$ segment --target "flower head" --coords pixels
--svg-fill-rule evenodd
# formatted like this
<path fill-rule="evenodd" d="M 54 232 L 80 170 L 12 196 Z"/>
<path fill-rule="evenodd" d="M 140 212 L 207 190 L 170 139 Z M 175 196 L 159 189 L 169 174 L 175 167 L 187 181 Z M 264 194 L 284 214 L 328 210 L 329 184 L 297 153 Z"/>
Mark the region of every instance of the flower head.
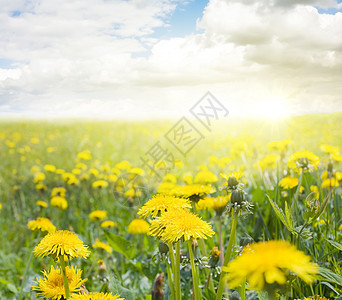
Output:
<path fill-rule="evenodd" d="M 68 259 L 79 257 L 87 258 L 90 253 L 87 246 L 80 240 L 76 234 L 70 231 L 64 230 L 58 230 L 45 236 L 40 242 L 34 249 L 35 256 L 41 257 L 50 256 L 57 258 L 64 255 Z"/>
<path fill-rule="evenodd" d="M 38 278 L 34 283 L 37 285 L 32 287 L 33 290 L 37 291 L 37 295 L 42 298 L 50 298 L 54 300 L 58 300 L 65 299 L 65 291 L 63 282 L 62 271 L 58 266 L 56 269 L 52 266 L 49 272 L 43 270 L 43 278 Z M 72 295 L 74 295 L 80 291 L 82 285 L 87 279 L 82 280 L 81 276 L 82 274 L 82 270 L 80 270 L 75 267 L 70 267 L 66 266 L 66 273 L 69 285 L 70 293 Z"/>
<path fill-rule="evenodd" d="M 154 195 L 152 199 L 145 203 L 143 207 L 138 211 L 138 215 L 139 215 L 145 218 L 149 216 L 150 215 L 154 218 L 158 216 L 159 214 L 164 212 L 170 209 L 178 209 L 191 208 L 191 206 L 188 200 L 184 198 L 175 197 L 175 196 L 160 194 L 156 194 L 158 195 Z"/>
<path fill-rule="evenodd" d="M 297 186 L 299 181 L 298 178 L 289 176 L 285 176 L 279 183 L 279 187 L 280 186 L 284 189 L 291 189 Z"/>
<path fill-rule="evenodd" d="M 68 202 L 67 201 L 64 197 L 56 196 L 52 198 L 51 197 L 50 203 L 52 207 L 57 208 L 62 210 L 66 210 L 68 206 Z"/>
<path fill-rule="evenodd" d="M 101 228 L 106 228 L 104 229 L 113 228 L 115 226 L 115 222 L 111 221 L 112 220 L 108 220 L 101 223 Z"/>
<path fill-rule="evenodd" d="M 56 187 L 52 189 L 51 193 L 51 197 L 57 196 L 64 197 L 65 197 L 66 191 L 67 190 L 63 187 Z"/>
<path fill-rule="evenodd" d="M 149 234 L 155 236 L 160 237 L 163 242 L 175 242 L 182 238 L 186 241 L 193 238 L 198 239 L 206 238 L 215 234 L 210 224 L 206 222 L 196 215 L 186 210 L 171 210 L 166 212 L 159 217 L 152 221 L 150 229 Z"/>
<path fill-rule="evenodd" d="M 98 180 L 94 182 L 93 181 L 92 187 L 95 188 L 99 189 L 108 187 L 108 182 L 104 180 Z"/>
<path fill-rule="evenodd" d="M 217 176 L 210 171 L 208 170 L 202 170 L 195 176 L 194 183 L 203 184 L 208 184 L 213 183 L 218 181 L 218 180 Z"/>
<path fill-rule="evenodd" d="M 76 294 L 72 296 L 71 296 L 70 300 L 124 300 L 124 298 L 118 298 L 121 296 L 117 295 L 114 295 L 110 293 L 109 293 L 95 292 L 97 293 L 81 294 Z"/>
<path fill-rule="evenodd" d="M 90 220 L 93 221 L 100 221 L 107 218 L 108 214 L 107 215 L 107 211 L 100 210 L 96 210 L 96 211 L 91 212 L 89 215 Z"/>
<path fill-rule="evenodd" d="M 295 170 L 297 172 L 301 172 L 299 171 L 303 169 L 304 172 L 315 170 L 316 170 L 320 162 L 320 160 L 318 156 L 314 155 L 311 151 L 304 150 L 295 153 L 291 155 L 288 161 L 288 167 Z"/>
<path fill-rule="evenodd" d="M 133 234 L 146 234 L 149 230 L 149 225 L 145 220 L 141 219 L 135 219 L 129 224 L 128 229 L 128 233 Z"/>
<path fill-rule="evenodd" d="M 198 202 L 200 198 L 202 198 L 204 195 L 209 194 L 216 192 L 215 188 L 209 185 L 193 184 L 189 185 L 176 187 L 170 191 L 170 194 L 175 196 L 187 198 L 192 201 Z"/>
<path fill-rule="evenodd" d="M 47 231 L 48 233 L 53 232 L 57 229 L 56 228 L 51 222 L 49 219 L 43 217 L 39 217 L 35 220 L 32 220 L 28 222 L 28 228 L 32 230 L 32 231 L 36 230 Z"/>
<path fill-rule="evenodd" d="M 314 279 L 312 275 L 317 273 L 317 265 L 310 260 L 312 259 L 303 252 L 296 249 L 296 247 L 285 241 L 276 241 L 260 242 L 255 244 L 247 245 L 241 255 L 237 257 L 222 269 L 228 273 L 227 277 L 230 288 L 235 288 L 246 279 L 252 289 L 262 290 L 266 284 L 270 284 L 277 283 L 281 285 L 285 284 L 287 275 L 292 272 L 302 279 L 307 283 L 311 283 Z"/>
<path fill-rule="evenodd" d="M 96 242 L 91 246 L 94 248 L 100 249 L 104 250 L 109 253 L 112 253 L 113 250 L 112 249 L 108 244 L 102 242 L 98 239 L 96 239 Z"/>
<path fill-rule="evenodd" d="M 45 201 L 39 200 L 36 202 L 36 205 L 41 207 L 44 208 L 48 207 L 48 205 Z"/>

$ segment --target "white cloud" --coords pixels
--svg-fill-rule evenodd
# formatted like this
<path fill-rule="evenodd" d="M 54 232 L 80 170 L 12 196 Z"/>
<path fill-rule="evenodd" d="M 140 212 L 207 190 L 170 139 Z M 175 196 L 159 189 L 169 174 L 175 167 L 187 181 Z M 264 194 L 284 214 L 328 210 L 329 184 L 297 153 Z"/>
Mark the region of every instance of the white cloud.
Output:
<path fill-rule="evenodd" d="M 210 89 L 219 99 L 226 99 L 233 113 L 242 114 L 252 102 L 264 100 L 280 94 L 294 110 L 310 112 L 323 109 L 322 99 L 329 103 L 330 110 L 342 108 L 342 51 L 342 13 L 330 14 L 319 13 L 316 7 L 341 9 L 341 5 L 334 0 L 261 0 L 257 1 L 211 0 L 196 23 L 201 32 L 188 36 L 162 40 L 148 36 L 155 28 L 166 26 L 165 17 L 175 9 L 177 2 L 164 0 L 108 1 L 99 0 L 54 2 L 43 0 L 39 2 L 31 1 L 5 1 L 0 16 L 0 58 L 14 60 L 13 70 L 0 69 L 0 103 L 6 112 L 20 110 L 20 114 L 51 115 L 57 114 L 101 116 L 176 116 L 180 105 L 188 109 L 185 99 L 195 100 Z M 20 15 L 13 17 L 13 11 L 21 11 Z M 315 102 L 315 107 L 307 105 Z"/>

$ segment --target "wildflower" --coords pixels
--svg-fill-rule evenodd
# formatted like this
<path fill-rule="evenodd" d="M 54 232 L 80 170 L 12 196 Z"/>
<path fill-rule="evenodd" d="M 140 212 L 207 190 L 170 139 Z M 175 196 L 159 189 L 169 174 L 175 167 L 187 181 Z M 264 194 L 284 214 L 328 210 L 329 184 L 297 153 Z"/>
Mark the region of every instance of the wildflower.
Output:
<path fill-rule="evenodd" d="M 329 300 L 328 298 L 320 296 L 321 295 L 316 295 L 318 296 L 309 297 L 311 298 L 304 297 L 304 298 L 303 300 Z M 300 300 L 302 299 L 294 299 L 296 300 Z"/>
<path fill-rule="evenodd" d="M 81 172 L 81 170 L 77 168 L 73 168 L 75 169 L 72 169 L 72 174 L 77 175 L 79 175 Z"/>
<path fill-rule="evenodd" d="M 102 242 L 98 239 L 96 239 L 96 242 L 91 246 L 94 248 L 101 249 L 109 253 L 112 253 L 113 250 L 112 249 L 108 244 Z"/>
<path fill-rule="evenodd" d="M 38 144 L 39 143 L 39 139 L 37 138 L 31 138 L 31 143 L 34 144 Z"/>
<path fill-rule="evenodd" d="M 36 173 L 34 179 L 34 183 L 40 183 L 40 182 L 45 180 L 45 178 L 46 178 L 44 173 L 40 172 L 38 173 Z"/>
<path fill-rule="evenodd" d="M 210 197 L 206 197 L 198 202 L 196 206 L 197 207 L 200 209 L 214 209 L 219 215 L 222 214 L 223 211 L 230 199 L 230 195 L 226 196 Z"/>
<path fill-rule="evenodd" d="M 96 211 L 91 212 L 89 215 L 90 220 L 93 221 L 100 221 L 107 218 L 108 214 L 107 215 L 107 211 L 100 210 L 96 210 Z"/>
<path fill-rule="evenodd" d="M 319 226 L 327 224 L 326 223 L 326 221 L 322 219 L 319 220 L 319 221 L 314 224 L 314 226 L 315 228 Z"/>
<path fill-rule="evenodd" d="M 76 166 L 76 168 L 82 170 L 87 168 L 87 165 L 83 163 L 77 163 Z"/>
<path fill-rule="evenodd" d="M 51 193 L 51 197 L 57 196 L 64 197 L 65 197 L 66 191 L 67 190 L 63 187 L 56 187 L 52 189 Z"/>
<path fill-rule="evenodd" d="M 277 162 L 280 158 L 280 156 L 275 154 L 269 154 L 269 155 L 261 159 L 258 163 L 258 164 L 263 171 L 269 169 L 273 169 L 277 166 Z"/>
<path fill-rule="evenodd" d="M 290 139 L 286 139 L 281 141 L 276 141 L 270 142 L 267 146 L 267 148 L 271 151 L 285 152 L 290 144 L 291 142 L 291 140 Z"/>
<path fill-rule="evenodd" d="M 139 215 L 145 218 L 149 216 L 150 215 L 154 218 L 160 214 L 172 208 L 174 209 L 178 209 L 191 208 L 191 206 L 188 200 L 184 198 L 179 198 L 174 196 L 161 194 L 156 194 L 158 195 L 154 195 L 152 199 L 145 203 L 143 207 L 139 209 L 138 214 Z"/>
<path fill-rule="evenodd" d="M 39 257 L 52 256 L 53 258 L 57 258 L 64 255 L 68 259 L 79 257 L 83 258 L 87 258 L 90 253 L 87 246 L 80 240 L 76 234 L 70 231 L 64 230 L 59 230 L 54 232 L 47 234 L 33 250 L 35 256 Z"/>
<path fill-rule="evenodd" d="M 112 221 L 108 220 L 101 223 L 101 228 L 107 228 L 105 229 L 112 228 L 115 226 L 115 223 Z"/>
<path fill-rule="evenodd" d="M 140 168 L 131 168 L 129 172 L 133 174 L 143 176 L 144 174 L 144 170 Z"/>
<path fill-rule="evenodd" d="M 186 241 L 192 239 L 205 239 L 209 236 L 215 235 L 210 224 L 206 222 L 196 215 L 186 210 L 169 210 L 161 215 L 161 216 L 152 221 L 150 229 L 149 234 L 155 236 L 160 237 L 163 242 L 175 242 L 182 238 Z"/>
<path fill-rule="evenodd" d="M 338 181 L 333 177 L 334 178 L 327 178 L 323 180 L 322 184 L 322 188 L 329 188 L 327 189 L 334 187 L 338 187 L 339 185 Z"/>
<path fill-rule="evenodd" d="M 169 182 L 162 182 L 159 186 L 157 190 L 158 193 L 162 194 L 166 194 L 168 193 L 177 186 L 175 183 Z"/>
<path fill-rule="evenodd" d="M 46 185 L 40 182 L 41 183 L 36 184 L 36 189 L 39 191 L 43 191 L 47 190 L 47 189 Z"/>
<path fill-rule="evenodd" d="M 116 295 L 111 294 L 113 293 L 109 293 L 95 292 L 97 293 L 81 294 L 75 294 L 71 296 L 70 300 L 124 300 L 124 298 L 119 298 L 120 296 L 116 294 Z"/>
<path fill-rule="evenodd" d="M 228 272 L 227 278 L 230 289 L 238 286 L 246 279 L 252 289 L 262 290 L 266 284 L 272 284 L 276 282 L 281 285 L 286 284 L 286 278 L 289 272 L 293 272 L 307 283 L 311 283 L 314 279 L 312 275 L 317 274 L 317 265 L 311 261 L 310 257 L 304 254 L 304 252 L 297 250 L 296 247 L 285 241 L 275 241 L 262 242 L 251 244 L 245 247 L 241 255 L 237 257 L 228 264 L 228 266 L 223 267 L 223 271 Z"/>
<path fill-rule="evenodd" d="M 51 198 L 50 203 L 52 207 L 57 208 L 62 210 L 66 210 L 68 206 L 68 202 L 67 201 L 64 197 L 56 196 Z"/>
<path fill-rule="evenodd" d="M 88 150 L 86 150 L 77 154 L 78 158 L 82 160 L 91 160 L 92 156 L 90 151 Z"/>
<path fill-rule="evenodd" d="M 304 150 L 295 153 L 291 155 L 288 161 L 288 167 L 295 170 L 296 172 L 300 172 L 301 168 L 305 172 L 309 171 L 316 170 L 320 162 L 320 161 L 319 157 L 318 157 L 311 152 L 306 150 Z"/>
<path fill-rule="evenodd" d="M 44 208 L 48 207 L 48 205 L 45 201 L 39 200 L 36 202 L 36 205 L 41 207 Z"/>
<path fill-rule="evenodd" d="M 341 224 L 338 229 L 341 231 L 342 231 L 342 224 Z"/>
<path fill-rule="evenodd" d="M 328 144 L 321 144 L 320 148 L 322 152 L 333 155 L 339 155 L 339 148 Z"/>
<path fill-rule="evenodd" d="M 43 272 L 43 278 L 38 278 L 33 282 L 37 285 L 32 287 L 33 290 L 37 291 L 37 295 L 41 298 L 47 299 L 47 298 L 55 300 L 61 300 L 66 298 L 61 268 L 57 267 L 56 269 L 52 265 L 49 273 L 45 269 Z M 81 286 L 87 279 L 82 280 L 81 276 L 83 271 L 74 267 L 70 267 L 66 266 L 66 275 L 68 280 L 70 293 L 72 296 L 81 291 Z"/>
<path fill-rule="evenodd" d="M 198 200 L 204 196 L 204 195 L 209 194 L 216 192 L 215 188 L 209 185 L 191 184 L 193 185 L 179 186 L 170 191 L 170 194 L 180 197 L 188 198 L 189 200 L 193 201 L 198 202 Z"/>
<path fill-rule="evenodd" d="M 318 187 L 313 185 L 310 186 L 310 190 L 313 194 L 313 196 L 315 199 L 319 199 L 319 194 Z"/>
<path fill-rule="evenodd" d="M 93 182 L 92 187 L 95 188 L 106 188 L 108 186 L 108 182 L 104 180 L 100 180 Z"/>
<path fill-rule="evenodd" d="M 56 171 L 57 172 L 55 173 L 60 175 L 65 173 L 65 170 L 61 169 L 57 169 Z"/>
<path fill-rule="evenodd" d="M 39 217 L 35 220 L 33 220 L 29 221 L 27 225 L 29 229 L 33 230 L 31 231 L 38 230 L 45 231 L 49 233 L 52 232 L 54 232 L 56 229 L 57 228 L 53 225 L 49 219 L 43 217 Z"/>
<path fill-rule="evenodd" d="M 0 210 L 2 210 L 2 206 L 3 207 L 1 203 L 0 204 Z"/>
<path fill-rule="evenodd" d="M 218 180 L 217 176 L 210 171 L 206 170 L 202 171 L 201 171 L 195 176 L 194 183 L 204 184 L 208 184 L 213 183 L 218 181 Z"/>
<path fill-rule="evenodd" d="M 284 189 L 291 189 L 297 186 L 299 181 L 298 178 L 289 176 L 285 176 L 279 183 L 279 187 L 280 186 Z"/>
<path fill-rule="evenodd" d="M 44 166 L 44 169 L 48 172 L 54 173 L 56 171 L 56 167 L 54 165 L 50 165 L 48 164 Z"/>
<path fill-rule="evenodd" d="M 129 171 L 131 169 L 131 165 L 128 161 L 124 160 L 125 161 L 122 161 L 116 164 L 115 167 L 120 170 L 124 170 Z"/>
<path fill-rule="evenodd" d="M 128 229 L 128 233 L 133 234 L 146 234 L 149 230 L 149 225 L 145 220 L 141 219 L 135 219 L 129 224 Z"/>

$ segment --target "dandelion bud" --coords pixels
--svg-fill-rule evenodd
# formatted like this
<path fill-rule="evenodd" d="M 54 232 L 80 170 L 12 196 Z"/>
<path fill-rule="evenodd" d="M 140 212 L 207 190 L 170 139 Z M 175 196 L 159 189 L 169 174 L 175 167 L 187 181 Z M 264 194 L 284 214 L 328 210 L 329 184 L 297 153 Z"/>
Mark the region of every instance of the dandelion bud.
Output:
<path fill-rule="evenodd" d="M 233 189 L 237 188 L 236 187 L 239 183 L 235 177 L 233 176 L 232 176 L 228 178 L 228 188 Z"/>
<path fill-rule="evenodd" d="M 169 252 L 169 248 L 167 244 L 162 242 L 160 243 L 159 244 L 159 252 L 162 254 L 167 254 Z"/>
<path fill-rule="evenodd" d="M 164 300 L 163 282 L 164 280 L 164 273 L 158 274 L 155 280 L 152 292 L 152 300 Z"/>
<path fill-rule="evenodd" d="M 231 203 L 236 203 L 236 207 L 238 205 L 241 205 L 244 200 L 244 195 L 243 191 L 234 190 L 233 192 L 232 190 L 231 199 Z"/>
<path fill-rule="evenodd" d="M 231 296 L 230 299 L 233 300 L 240 300 L 241 298 L 238 292 L 236 291 L 234 291 Z"/>

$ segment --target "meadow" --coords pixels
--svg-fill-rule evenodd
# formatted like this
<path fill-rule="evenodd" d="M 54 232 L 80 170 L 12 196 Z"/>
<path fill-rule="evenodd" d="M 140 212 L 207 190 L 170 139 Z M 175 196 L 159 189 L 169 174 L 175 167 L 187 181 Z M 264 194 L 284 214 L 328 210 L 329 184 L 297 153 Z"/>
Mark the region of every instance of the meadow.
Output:
<path fill-rule="evenodd" d="M 66 299 L 90 299 L 144 299 L 342 299 L 342 113 L 298 116 L 279 122 L 226 120 L 208 132 L 201 130 L 204 138 L 183 156 L 164 136 L 173 125 L 174 121 L 148 121 L 134 122 L 62 120 L 58 121 L 0 121 L 0 299 Z M 52 245 L 57 239 L 47 237 L 63 233 L 59 230 L 65 230 L 64 234 L 77 234 L 60 238 L 54 249 Z M 87 292 L 99 293 L 99 298 L 91 298 Z M 59 254 L 55 251 L 58 247 L 69 250 Z M 162 147 L 157 151 L 150 151 L 157 144 Z M 70 285 L 67 293 L 65 277 Z"/>

